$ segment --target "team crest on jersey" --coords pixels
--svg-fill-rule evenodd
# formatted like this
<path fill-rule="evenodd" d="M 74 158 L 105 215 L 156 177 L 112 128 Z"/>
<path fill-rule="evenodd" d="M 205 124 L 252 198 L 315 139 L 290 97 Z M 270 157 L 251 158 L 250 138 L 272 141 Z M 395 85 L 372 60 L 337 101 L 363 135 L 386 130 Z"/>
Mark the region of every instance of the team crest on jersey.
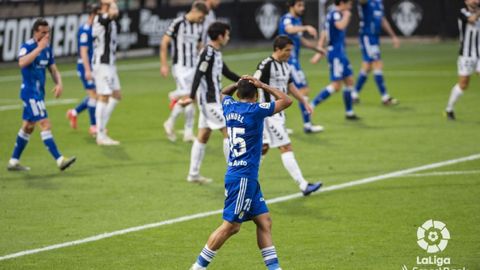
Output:
<path fill-rule="evenodd" d="M 404 0 L 399 3 L 393 7 L 392 12 L 392 18 L 395 24 L 400 31 L 406 36 L 411 36 L 418 27 L 423 18 L 423 12 L 420 6 L 416 2 L 408 0 Z"/>
<path fill-rule="evenodd" d="M 280 13 L 278 9 L 274 4 L 270 3 L 265 3 L 257 10 L 256 15 L 256 20 L 258 27 L 266 39 L 270 39 L 276 32 L 279 18 L 280 18 Z"/>

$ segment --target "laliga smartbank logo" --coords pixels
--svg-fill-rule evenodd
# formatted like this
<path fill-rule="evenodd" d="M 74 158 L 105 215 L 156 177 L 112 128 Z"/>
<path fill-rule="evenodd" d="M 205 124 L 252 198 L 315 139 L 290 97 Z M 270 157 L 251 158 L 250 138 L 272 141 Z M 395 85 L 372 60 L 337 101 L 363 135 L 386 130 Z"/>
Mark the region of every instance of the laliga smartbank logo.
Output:
<path fill-rule="evenodd" d="M 451 237 L 450 233 L 445 223 L 440 221 L 430 219 L 423 223 L 417 230 L 417 245 L 429 255 L 425 256 L 416 256 L 416 262 L 412 268 L 405 265 L 402 266 L 402 270 L 468 270 L 465 266 L 461 267 L 451 267 L 452 262 L 450 257 L 445 257 L 440 255 L 446 248 Z"/>

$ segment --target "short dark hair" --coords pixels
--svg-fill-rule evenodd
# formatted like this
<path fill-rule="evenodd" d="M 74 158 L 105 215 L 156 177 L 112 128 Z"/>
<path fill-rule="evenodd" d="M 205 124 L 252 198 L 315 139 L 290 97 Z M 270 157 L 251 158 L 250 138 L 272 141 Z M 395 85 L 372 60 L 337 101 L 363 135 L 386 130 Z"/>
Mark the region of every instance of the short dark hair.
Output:
<path fill-rule="evenodd" d="M 88 4 L 86 11 L 87 11 L 89 15 L 98 14 L 98 13 L 100 9 L 100 5 L 96 4 L 98 3 L 93 3 L 89 5 Z"/>
<path fill-rule="evenodd" d="M 293 7 L 297 2 L 304 2 L 304 0 L 287 0 L 286 4 L 288 8 L 289 7 Z"/>
<path fill-rule="evenodd" d="M 284 35 L 278 35 L 274 40 L 273 45 L 273 49 L 274 51 L 278 49 L 283 49 L 289 44 L 293 45 L 294 44 L 293 42 L 288 36 Z"/>
<path fill-rule="evenodd" d="M 257 89 L 249 80 L 245 79 L 242 79 L 238 81 L 237 85 L 238 87 L 237 92 L 237 96 L 241 99 L 249 99 L 254 98 L 257 93 Z"/>
<path fill-rule="evenodd" d="M 340 5 L 342 3 L 347 3 L 352 1 L 350 0 L 334 0 L 334 4 L 336 5 Z"/>
<path fill-rule="evenodd" d="M 230 25 L 227 24 L 219 21 L 216 21 L 209 26 L 208 31 L 208 35 L 211 40 L 217 40 L 219 36 L 225 36 L 227 30 L 230 31 Z"/>
<path fill-rule="evenodd" d="M 209 10 L 207 6 L 204 1 L 200 0 L 196 0 L 198 1 L 194 1 L 192 5 L 192 9 L 195 9 L 201 12 L 206 15 L 207 14 L 209 13 Z"/>
<path fill-rule="evenodd" d="M 47 21 L 43 18 L 39 18 L 34 22 L 33 27 L 33 31 L 36 32 L 38 31 L 40 26 L 46 26 L 48 27 L 49 25 Z"/>

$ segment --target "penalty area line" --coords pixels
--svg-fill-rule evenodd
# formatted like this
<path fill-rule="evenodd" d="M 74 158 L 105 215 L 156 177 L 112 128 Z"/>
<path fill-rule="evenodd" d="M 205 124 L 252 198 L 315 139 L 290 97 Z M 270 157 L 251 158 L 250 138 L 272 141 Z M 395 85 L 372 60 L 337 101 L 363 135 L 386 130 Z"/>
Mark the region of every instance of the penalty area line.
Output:
<path fill-rule="evenodd" d="M 189 215 L 167 220 L 124 229 L 116 231 L 100 234 L 82 239 L 43 247 L 41 248 L 27 250 L 1 256 L 0 261 L 11 259 L 52 250 L 93 242 L 112 237 L 125 234 L 159 227 L 207 217 L 220 214 L 224 211 L 220 209 L 216 210 Z M 439 162 L 412 168 L 397 171 L 385 174 L 348 182 L 342 184 L 334 185 L 323 188 L 318 192 L 311 195 L 317 195 L 321 193 L 338 190 L 361 185 L 380 181 L 388 179 L 392 179 L 421 171 L 438 168 L 446 166 L 480 159 L 480 153 L 468 156 Z M 302 197 L 302 192 L 266 200 L 267 204 L 273 204 L 291 200 Z"/>

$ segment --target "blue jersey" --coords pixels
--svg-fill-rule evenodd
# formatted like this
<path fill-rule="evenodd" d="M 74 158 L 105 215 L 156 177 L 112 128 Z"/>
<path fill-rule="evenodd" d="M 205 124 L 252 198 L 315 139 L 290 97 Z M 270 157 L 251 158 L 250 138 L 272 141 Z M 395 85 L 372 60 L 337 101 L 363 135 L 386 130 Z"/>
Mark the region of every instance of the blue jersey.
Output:
<path fill-rule="evenodd" d="M 83 62 L 80 55 L 80 48 L 84 46 L 88 48 L 88 57 L 90 64 L 92 63 L 93 53 L 93 40 L 92 27 L 87 24 L 83 24 L 79 29 L 77 34 L 78 54 L 78 64 L 82 64 L 83 66 Z"/>
<path fill-rule="evenodd" d="M 328 13 L 326 17 L 325 30 L 328 36 L 329 43 L 328 44 L 328 54 L 329 58 L 333 57 L 346 56 L 346 47 L 345 43 L 346 29 L 341 30 L 336 27 L 335 23 L 342 19 L 342 13 L 335 9 L 331 9 Z"/>
<path fill-rule="evenodd" d="M 360 22 L 360 27 L 359 31 L 361 35 L 375 35 L 377 36 L 381 34 L 382 22 L 384 15 L 384 9 L 382 0 L 367 0 L 367 2 L 363 4 L 359 3 L 358 7 Z"/>
<path fill-rule="evenodd" d="M 274 112 L 275 102 L 265 103 L 249 103 L 239 102 L 235 100 L 230 96 L 226 96 L 222 103 L 224 116 L 226 120 L 226 125 L 228 133 L 230 149 L 227 171 L 225 177 L 225 182 L 238 181 L 238 179 L 245 178 L 253 180 L 258 180 L 258 174 L 262 148 L 263 126 L 264 118 L 271 116 Z"/>
<path fill-rule="evenodd" d="M 45 95 L 45 84 L 46 78 L 45 69 L 51 65 L 55 63 L 54 56 L 51 47 L 47 46 L 46 48 L 42 50 L 38 56 L 34 60 L 34 61 L 27 66 L 21 68 L 22 79 L 22 83 L 20 97 L 24 100 L 32 99 L 43 100 Z M 30 39 L 23 44 L 20 48 L 18 56 L 20 58 L 30 53 L 37 48 L 37 43 L 34 39 Z"/>
<path fill-rule="evenodd" d="M 278 34 L 281 35 L 287 35 L 293 42 L 294 47 L 292 51 L 291 55 L 289 59 L 289 64 L 293 65 L 299 63 L 300 52 L 302 32 L 297 33 L 293 34 L 290 34 L 286 32 L 286 27 L 290 25 L 295 26 L 302 26 L 302 22 L 301 18 L 293 16 L 291 13 L 286 13 L 286 14 L 282 16 L 279 22 L 278 30 Z"/>

